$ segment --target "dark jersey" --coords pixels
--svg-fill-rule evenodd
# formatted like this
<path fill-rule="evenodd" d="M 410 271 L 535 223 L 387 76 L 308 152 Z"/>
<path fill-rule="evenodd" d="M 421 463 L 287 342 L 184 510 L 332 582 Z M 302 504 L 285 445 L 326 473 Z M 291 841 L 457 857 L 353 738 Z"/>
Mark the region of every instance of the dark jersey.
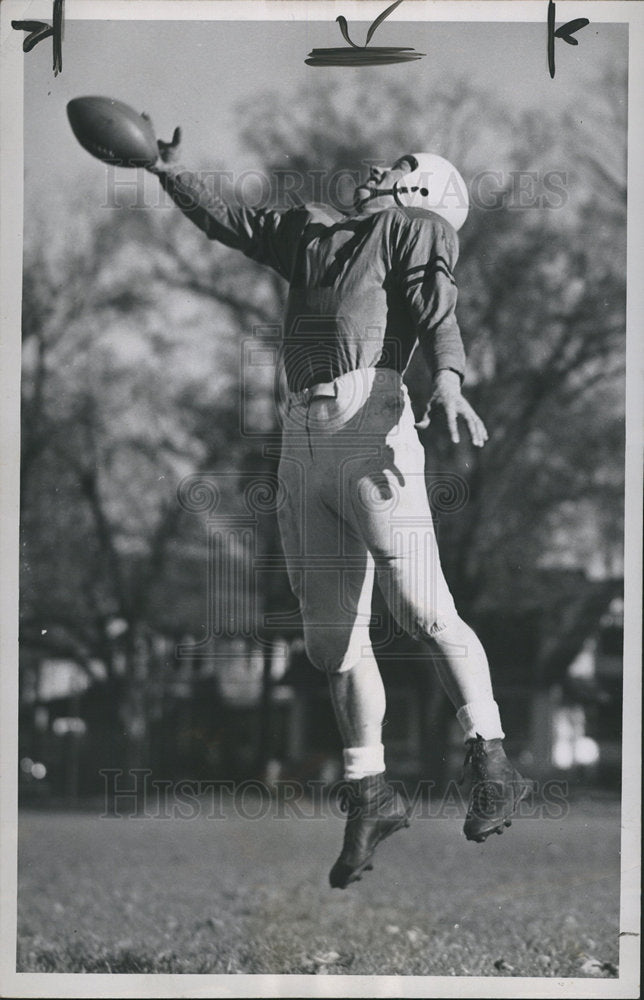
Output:
<path fill-rule="evenodd" d="M 239 250 L 252 259 L 272 268 L 290 283 L 284 322 L 283 359 L 289 388 L 294 392 L 361 367 L 388 367 L 404 373 L 417 341 L 432 372 L 449 367 L 464 376 L 465 356 L 455 313 L 457 291 L 453 270 L 459 252 L 456 232 L 446 221 L 430 211 L 395 206 L 379 212 L 347 216 L 327 206 L 313 204 L 282 211 L 249 208 L 225 202 L 194 174 L 179 168 L 166 167 L 160 181 L 184 213 L 211 238 Z"/>

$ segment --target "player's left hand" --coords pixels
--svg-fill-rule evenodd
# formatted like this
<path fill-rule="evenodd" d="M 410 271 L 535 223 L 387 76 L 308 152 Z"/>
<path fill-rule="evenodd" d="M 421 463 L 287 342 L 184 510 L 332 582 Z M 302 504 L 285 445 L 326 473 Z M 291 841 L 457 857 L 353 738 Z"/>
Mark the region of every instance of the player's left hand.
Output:
<path fill-rule="evenodd" d="M 458 416 L 462 416 L 465 420 L 473 443 L 476 447 L 482 447 L 488 439 L 488 432 L 483 422 L 466 399 L 462 396 L 460 377 L 456 372 L 446 369 L 440 371 L 436 374 L 434 391 L 429 401 L 424 417 L 415 425 L 419 429 L 424 429 L 429 426 L 431 418 L 431 411 L 433 407 L 440 406 L 444 409 L 452 442 L 456 444 L 460 441 L 457 422 Z"/>

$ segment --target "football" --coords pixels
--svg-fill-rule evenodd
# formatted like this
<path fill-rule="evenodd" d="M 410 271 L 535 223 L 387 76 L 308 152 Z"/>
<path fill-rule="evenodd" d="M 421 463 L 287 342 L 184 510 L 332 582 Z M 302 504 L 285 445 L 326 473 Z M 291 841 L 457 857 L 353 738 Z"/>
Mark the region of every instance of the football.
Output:
<path fill-rule="evenodd" d="M 67 104 L 67 113 L 72 130 L 80 145 L 91 154 L 106 163 L 126 167 L 145 167 L 155 162 L 158 156 L 158 146 L 151 121 L 121 101 L 99 96 L 86 96 L 73 99 Z"/>

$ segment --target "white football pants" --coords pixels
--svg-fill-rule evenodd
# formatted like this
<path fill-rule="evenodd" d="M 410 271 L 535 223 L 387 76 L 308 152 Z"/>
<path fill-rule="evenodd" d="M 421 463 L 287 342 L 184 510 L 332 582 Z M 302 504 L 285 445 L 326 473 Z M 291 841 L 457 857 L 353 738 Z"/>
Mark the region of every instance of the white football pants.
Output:
<path fill-rule="evenodd" d="M 369 634 L 374 572 L 393 616 L 408 633 L 417 638 L 438 636 L 458 614 L 441 568 L 424 476 L 424 451 L 414 427 L 414 418 L 401 374 L 392 370 L 368 368 L 352 371 L 328 383 L 289 397 L 283 416 L 283 439 L 279 473 L 280 484 L 279 523 L 291 586 L 300 603 L 307 654 L 313 665 L 327 672 L 349 671 L 363 656 L 373 656 Z"/>

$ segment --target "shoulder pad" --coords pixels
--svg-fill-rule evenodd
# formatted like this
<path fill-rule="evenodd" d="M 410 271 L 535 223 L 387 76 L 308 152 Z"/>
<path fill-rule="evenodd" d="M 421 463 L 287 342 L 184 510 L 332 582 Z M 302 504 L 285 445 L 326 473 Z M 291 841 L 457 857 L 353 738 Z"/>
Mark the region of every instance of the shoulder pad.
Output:
<path fill-rule="evenodd" d="M 411 221 L 416 221 L 423 222 L 444 228 L 449 232 L 456 235 L 456 231 L 452 225 L 440 215 L 428 209 L 419 207 L 395 206 L 391 211 L 395 212 Z"/>

